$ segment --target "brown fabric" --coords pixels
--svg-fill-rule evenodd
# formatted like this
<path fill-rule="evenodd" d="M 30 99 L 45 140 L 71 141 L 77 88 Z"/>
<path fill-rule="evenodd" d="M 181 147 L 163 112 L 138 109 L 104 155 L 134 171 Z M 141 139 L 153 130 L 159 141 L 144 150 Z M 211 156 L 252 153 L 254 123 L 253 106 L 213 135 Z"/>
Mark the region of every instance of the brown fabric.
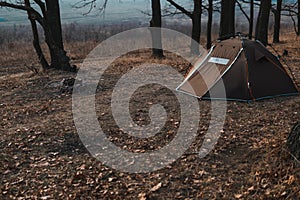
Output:
<path fill-rule="evenodd" d="M 254 54 L 255 58 L 255 60 L 258 61 L 264 57 L 266 56 L 258 50 L 256 49 L 254 52 L 255 56 Z"/>
<path fill-rule="evenodd" d="M 232 65 L 232 64 L 240 51 L 242 47 L 241 42 L 237 42 L 236 39 L 229 39 L 230 43 L 226 40 L 226 42 L 220 42 L 220 43 L 216 45 L 215 50 L 212 52 L 211 57 L 213 57 L 229 59 L 229 61 L 227 65 L 224 65 L 216 64 L 220 72 L 220 74 L 223 74 L 230 65 Z"/>
<path fill-rule="evenodd" d="M 187 83 L 182 85 L 180 89 L 196 96 L 201 97 L 206 94 L 211 87 L 215 85 L 215 83 L 222 77 L 220 77 L 228 68 L 234 61 L 240 51 L 242 44 L 240 40 L 230 39 L 231 42 L 228 42 L 228 40 L 216 44 L 212 53 L 197 71 L 188 79 Z M 216 64 L 208 62 L 211 57 L 215 57 L 219 58 L 230 59 L 227 65 Z M 192 87 L 191 89 L 190 84 Z"/>
<path fill-rule="evenodd" d="M 201 97 L 215 84 L 216 80 L 220 77 L 220 73 L 218 69 L 219 68 L 214 67 L 214 64 L 206 62 L 201 68 L 200 70 L 196 70 L 195 72 L 188 80 L 180 89 L 187 92 L 199 97 Z M 191 84 L 192 88 L 190 86 Z"/>
<path fill-rule="evenodd" d="M 227 98 L 228 99 L 233 99 L 242 100 L 251 98 L 249 90 L 247 84 L 247 71 L 246 58 L 244 52 L 242 52 L 239 56 L 236 61 L 232 66 L 214 86 L 202 97 L 206 98 L 221 99 Z M 225 87 L 226 97 L 224 94 L 224 89 Z"/>
<path fill-rule="evenodd" d="M 212 98 L 230 99 L 247 101 L 256 99 L 260 99 L 283 95 L 297 94 L 298 90 L 284 68 L 276 57 L 258 42 L 248 40 L 239 38 L 234 38 L 218 42 L 215 46 L 210 56 L 204 62 L 199 69 L 194 72 L 179 89 L 199 97 L 211 99 Z M 207 62 L 212 57 L 230 59 L 227 65 L 216 64 Z M 226 98 L 223 93 L 224 87 L 226 92 Z M 239 53 L 242 48 L 244 49 L 239 55 Z"/>
<path fill-rule="evenodd" d="M 260 43 L 247 40 L 244 40 L 244 47 L 247 57 L 249 64 L 249 81 L 252 92 L 255 99 L 265 98 L 274 96 L 283 95 L 294 94 L 298 93 L 297 89 L 292 80 L 289 76 L 284 68 L 276 57 L 263 46 Z M 254 59 L 257 51 L 264 55 L 260 60 Z"/>

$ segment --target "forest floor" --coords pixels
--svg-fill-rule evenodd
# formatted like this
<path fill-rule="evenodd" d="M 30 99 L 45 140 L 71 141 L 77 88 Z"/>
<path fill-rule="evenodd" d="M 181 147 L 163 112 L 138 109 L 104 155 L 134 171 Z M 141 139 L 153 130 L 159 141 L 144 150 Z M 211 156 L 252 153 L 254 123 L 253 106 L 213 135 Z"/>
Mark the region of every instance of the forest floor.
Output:
<path fill-rule="evenodd" d="M 33 55 L 26 52 L 32 52 L 31 44 L 16 44 L 12 43 L 0 49 L 0 91 L 1 95 L 0 106 L 0 174 L 0 199 L 300 199 L 300 164 L 288 152 L 286 146 L 286 139 L 294 124 L 300 120 L 300 96 L 282 97 L 251 103 L 227 102 L 227 110 L 224 128 L 216 146 L 205 158 L 199 158 L 196 152 L 200 145 L 210 117 L 210 101 L 199 101 L 202 118 L 198 128 L 198 136 L 189 149 L 178 160 L 164 168 L 154 172 L 148 173 L 132 174 L 112 169 L 94 158 L 85 148 L 78 135 L 72 118 L 72 95 L 55 85 L 65 78 L 75 77 L 77 74 L 51 70 L 44 72 L 34 73 L 29 69 L 38 64 Z M 171 140 L 167 133 L 158 134 L 158 138 L 151 142 L 155 145 L 151 147 L 143 142 L 136 144 L 134 139 L 130 138 L 120 139 L 120 133 L 111 118 L 110 106 L 109 102 L 112 90 L 111 83 L 125 71 L 141 64 L 148 59 L 155 63 L 166 64 L 183 73 L 187 65 L 184 61 L 167 53 L 165 60 L 152 60 L 148 51 L 138 55 L 134 54 L 115 62 L 114 66 L 107 73 L 106 90 L 97 96 L 97 113 L 111 141 L 120 146 L 126 145 L 129 150 L 143 148 L 147 151 L 156 146 L 164 145 Z M 286 57 L 300 89 L 300 41 L 293 35 L 285 35 L 282 42 L 273 46 L 280 54 L 285 48 L 290 53 Z M 92 42 L 66 44 L 67 49 L 72 52 L 71 57 L 77 65 L 96 44 Z M 163 94 L 164 90 L 159 90 L 160 94 L 150 101 L 162 102 L 171 100 L 169 96 Z M 166 130 L 173 130 L 176 124 L 167 122 Z M 144 108 L 144 104 L 135 104 L 138 108 Z"/>

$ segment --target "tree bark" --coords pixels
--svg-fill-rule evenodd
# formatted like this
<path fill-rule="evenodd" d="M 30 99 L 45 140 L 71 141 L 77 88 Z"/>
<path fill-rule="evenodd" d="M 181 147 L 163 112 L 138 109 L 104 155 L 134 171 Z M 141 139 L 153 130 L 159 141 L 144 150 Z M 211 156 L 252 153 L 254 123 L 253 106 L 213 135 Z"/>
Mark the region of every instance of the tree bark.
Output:
<path fill-rule="evenodd" d="M 300 160 L 300 122 L 298 122 L 292 129 L 289 135 L 288 134 L 287 142 L 287 146 L 291 154 L 298 160 Z"/>
<path fill-rule="evenodd" d="M 219 37 L 222 38 L 230 37 L 235 35 L 235 6 L 236 0 L 222 0 L 221 3 L 221 13 L 220 26 L 220 30 Z"/>
<path fill-rule="evenodd" d="M 213 0 L 208 0 L 209 5 L 208 10 L 208 14 L 207 29 L 207 41 L 206 48 L 209 49 L 211 48 L 212 42 L 212 38 L 211 36 L 212 32 L 211 34 L 212 29 L 213 13 Z"/>
<path fill-rule="evenodd" d="M 30 20 L 33 36 L 33 45 L 37 54 L 39 61 L 44 69 L 48 69 L 50 67 L 44 55 L 40 45 L 39 34 L 38 35 L 37 25 L 35 20 L 30 12 L 31 11 L 27 11 L 28 19 Z M 29 0 L 26 0 L 24 1 L 26 6 L 30 7 L 31 5 Z"/>
<path fill-rule="evenodd" d="M 31 19 L 30 21 L 32 29 L 33 35 L 33 45 L 38 56 L 39 61 L 41 64 L 44 70 L 45 69 L 49 69 L 50 67 L 45 57 L 41 48 L 40 43 L 37 27 L 36 21 Z"/>
<path fill-rule="evenodd" d="M 297 34 L 299 37 L 300 33 L 300 0 L 298 0 L 298 30 Z"/>
<path fill-rule="evenodd" d="M 61 22 L 60 13 L 59 3 L 58 0 L 46 0 L 46 16 L 44 16 L 46 22 L 45 33 L 46 42 L 48 46 L 50 51 L 51 61 L 51 67 L 68 71 L 76 71 L 75 67 L 71 66 L 69 57 L 66 54 L 63 43 L 62 34 Z"/>
<path fill-rule="evenodd" d="M 254 17 L 254 0 L 250 0 L 250 12 L 249 25 L 249 29 L 248 38 L 251 39 L 252 39 L 253 35 L 253 31 Z"/>
<path fill-rule="evenodd" d="M 282 4 L 282 0 L 277 0 L 277 7 L 275 11 L 274 9 L 274 18 L 275 16 L 274 28 L 273 43 L 279 43 L 280 41 L 280 34 L 281 18 L 281 14 Z"/>
<path fill-rule="evenodd" d="M 150 22 L 150 27 L 153 27 L 157 29 L 151 29 L 152 43 L 152 56 L 156 58 L 162 58 L 164 57 L 162 47 L 162 40 L 161 31 L 160 29 L 162 25 L 161 18 L 161 7 L 160 0 L 151 0 L 152 12 L 152 18 Z"/>
<path fill-rule="evenodd" d="M 257 22 L 256 28 L 255 39 L 260 41 L 260 42 L 266 46 L 268 43 L 268 30 L 269 20 L 271 5 L 271 0 L 262 0 L 261 3 L 258 17 Z"/>
<path fill-rule="evenodd" d="M 201 23 L 202 5 L 202 0 L 194 0 L 194 7 L 192 21 L 192 34 L 191 49 L 191 53 L 194 54 L 199 55 L 199 48 L 201 32 Z"/>

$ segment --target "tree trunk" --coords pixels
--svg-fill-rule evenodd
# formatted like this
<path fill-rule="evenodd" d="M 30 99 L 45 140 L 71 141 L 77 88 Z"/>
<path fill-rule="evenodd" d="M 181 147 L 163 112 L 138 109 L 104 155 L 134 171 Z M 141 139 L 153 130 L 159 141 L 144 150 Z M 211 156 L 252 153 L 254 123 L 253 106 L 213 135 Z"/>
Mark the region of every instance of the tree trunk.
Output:
<path fill-rule="evenodd" d="M 45 30 L 45 34 L 46 42 L 48 46 L 50 51 L 51 61 L 51 67 L 64 70 L 71 71 L 76 71 L 75 67 L 71 66 L 69 57 L 66 54 L 63 43 L 62 34 L 59 3 L 58 0 L 46 0 L 46 16 L 44 16 L 46 23 L 45 22 L 46 25 L 44 29 Z"/>
<path fill-rule="evenodd" d="M 221 3 L 221 11 L 220 28 L 219 38 L 224 38 L 231 37 L 235 35 L 235 5 L 236 1 L 234 0 L 222 0 Z"/>
<path fill-rule="evenodd" d="M 161 20 L 161 9 L 160 0 L 151 0 L 152 6 L 152 18 L 150 22 L 150 27 L 154 27 L 158 29 L 151 29 L 152 43 L 152 56 L 156 58 L 162 58 L 164 57 L 162 47 L 162 41 L 161 30 L 158 28 L 161 28 L 162 23 Z"/>
<path fill-rule="evenodd" d="M 47 61 L 48 60 L 46 60 L 40 45 L 40 43 L 37 27 L 36 21 L 31 19 L 31 21 L 30 19 L 33 35 L 33 45 L 38 56 L 39 61 L 41 64 L 43 68 L 43 69 L 47 69 L 51 67 L 49 65 Z"/>
<path fill-rule="evenodd" d="M 254 0 L 250 0 L 250 12 L 249 27 L 249 31 L 248 35 L 249 39 L 252 39 L 253 35 L 253 31 L 254 17 Z"/>
<path fill-rule="evenodd" d="M 298 30 L 297 34 L 299 37 L 300 33 L 300 0 L 298 0 Z"/>
<path fill-rule="evenodd" d="M 201 23 L 202 5 L 202 0 L 194 0 L 194 7 L 192 21 L 192 34 L 191 49 L 191 53 L 194 54 L 199 55 L 199 48 L 201 32 Z"/>
<path fill-rule="evenodd" d="M 209 0 L 208 3 L 209 3 L 208 12 L 207 30 L 207 43 L 206 48 L 209 49 L 210 49 L 212 44 L 212 40 L 211 33 L 212 29 L 213 13 L 213 0 Z"/>
<path fill-rule="evenodd" d="M 49 64 L 48 64 L 47 60 L 46 60 L 40 45 L 39 35 L 38 34 L 37 25 L 35 19 L 32 17 L 30 12 L 27 12 L 28 18 L 30 21 L 32 29 L 33 37 L 33 45 L 37 54 L 39 61 L 44 69 L 48 69 L 49 68 Z M 26 0 L 24 1 L 26 6 L 30 7 L 30 1 L 28 0 Z"/>
<path fill-rule="evenodd" d="M 256 28 L 255 39 L 260 41 L 261 42 L 266 46 L 268 43 L 268 30 L 269 20 L 271 5 L 271 0 L 263 0 L 265 1 L 261 1 L 261 3 L 258 17 L 257 22 Z"/>
<path fill-rule="evenodd" d="M 43 66 L 47 66 L 46 61 L 43 56 L 39 43 L 38 33 L 36 23 L 37 22 L 41 25 L 44 31 L 45 39 L 49 49 L 51 58 L 51 63 L 50 67 L 70 71 L 76 71 L 76 66 L 71 66 L 69 57 L 67 56 L 63 45 L 61 23 L 59 5 L 59 0 L 47 0 L 43 1 L 39 0 L 34 0 L 35 4 L 40 7 L 40 11 L 30 6 L 30 1 L 25 0 L 23 1 L 15 1 L 15 3 L 11 3 L 7 1 L 0 1 L 0 6 L 26 11 L 30 19 L 34 37 L 34 46 L 36 50 L 40 60 Z M 23 5 L 24 2 L 27 5 Z"/>
<path fill-rule="evenodd" d="M 277 0 L 277 7 L 275 11 L 274 12 L 275 21 L 274 24 L 274 28 L 273 43 L 279 43 L 280 41 L 280 33 L 281 17 L 282 1 L 283 0 Z"/>
<path fill-rule="evenodd" d="M 300 123 L 299 121 L 292 129 L 292 130 L 289 135 L 287 139 L 287 146 L 291 154 L 298 160 L 300 160 Z"/>

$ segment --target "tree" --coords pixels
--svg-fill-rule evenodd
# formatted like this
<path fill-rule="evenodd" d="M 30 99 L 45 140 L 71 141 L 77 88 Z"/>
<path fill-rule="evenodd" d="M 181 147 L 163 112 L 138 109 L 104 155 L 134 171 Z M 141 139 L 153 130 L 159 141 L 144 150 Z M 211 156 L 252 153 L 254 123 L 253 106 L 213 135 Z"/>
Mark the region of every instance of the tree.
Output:
<path fill-rule="evenodd" d="M 219 36 L 220 38 L 234 36 L 235 34 L 235 6 L 236 0 L 222 0 L 221 3 L 221 10 L 220 29 Z"/>
<path fill-rule="evenodd" d="M 275 43 L 279 43 L 280 41 L 280 33 L 281 17 L 282 1 L 283 0 L 277 0 L 277 4 L 276 9 L 272 9 L 272 10 L 274 14 L 275 20 L 274 25 L 274 29 L 273 42 Z"/>
<path fill-rule="evenodd" d="M 211 34 L 212 29 L 213 13 L 213 0 L 208 0 L 208 14 L 207 29 L 207 43 L 206 48 L 209 49 L 211 48 L 212 41 Z"/>
<path fill-rule="evenodd" d="M 244 0 L 237 0 L 236 2 L 238 6 L 248 21 L 249 22 L 248 37 L 250 39 L 252 39 L 253 35 L 253 31 L 254 15 L 254 4 L 255 6 L 254 0 L 250 0 L 249 2 Z M 248 15 L 244 9 L 241 3 L 241 2 L 244 3 L 250 4 L 250 14 Z"/>
<path fill-rule="evenodd" d="M 271 0 L 263 0 L 262 2 L 261 0 L 260 7 L 257 21 L 256 28 L 255 39 L 260 41 L 266 46 L 268 43 L 268 30 L 269 20 L 271 5 Z"/>
<path fill-rule="evenodd" d="M 191 49 L 191 53 L 198 55 L 199 53 L 199 47 L 201 31 L 201 24 L 202 6 L 202 0 L 194 0 L 194 6 L 193 11 L 189 11 L 185 9 L 185 8 L 174 1 L 172 0 L 167 0 L 168 2 L 182 13 L 189 17 L 192 21 L 192 34 Z"/>
<path fill-rule="evenodd" d="M 46 22 L 45 27 L 46 31 L 45 32 L 46 43 L 47 43 L 50 50 L 51 60 L 51 67 L 68 70 L 70 67 L 69 58 L 66 54 L 63 43 L 62 32 L 61 24 L 60 11 L 59 4 L 58 0 L 45 0 L 46 4 L 42 5 L 41 3 L 41 7 L 45 10 L 45 14 L 44 17 Z"/>
<path fill-rule="evenodd" d="M 300 0 L 298 0 L 298 14 L 297 12 L 298 16 L 297 14 L 298 18 L 298 30 L 297 34 L 299 37 L 300 33 Z"/>
<path fill-rule="evenodd" d="M 161 30 L 159 29 L 151 29 L 152 42 L 152 46 L 155 48 L 152 48 L 152 56 L 156 58 L 162 58 L 164 57 L 162 47 L 162 41 Z M 150 22 L 150 27 L 161 28 L 162 23 L 161 16 L 161 7 L 160 0 L 151 0 L 152 14 L 152 18 Z"/>
<path fill-rule="evenodd" d="M 298 37 L 300 34 L 300 7 L 299 0 L 296 2 L 292 2 L 288 3 L 286 2 L 283 7 L 282 10 L 283 11 L 285 16 L 289 16 L 291 19 L 292 20 L 295 32 L 297 35 Z M 296 21 L 295 17 L 296 19 L 297 17 L 297 23 Z"/>
<path fill-rule="evenodd" d="M 26 11 L 31 24 L 32 29 L 33 33 L 33 43 L 41 65 L 45 68 L 49 67 L 69 71 L 75 71 L 76 67 L 70 65 L 70 60 L 66 53 L 64 49 L 62 37 L 61 24 L 59 6 L 58 0 L 48 0 L 44 1 L 40 0 L 32 0 L 40 8 L 40 12 L 36 9 L 32 7 L 29 0 L 19 1 L 17 0 L 12 3 L 12 1 L 0 1 L 0 7 L 7 7 L 15 9 L 22 10 Z M 39 44 L 39 40 L 37 28 L 37 23 L 40 24 L 44 32 L 45 37 L 45 41 L 49 49 L 51 57 L 51 64 L 49 65 L 46 60 L 41 49 Z"/>
<path fill-rule="evenodd" d="M 292 156 L 299 161 L 300 161 L 300 122 L 298 122 L 292 129 L 288 136 L 287 141 L 287 146 Z"/>
<path fill-rule="evenodd" d="M 30 20 L 33 36 L 33 45 L 38 56 L 38 58 L 43 68 L 45 69 L 49 68 L 49 65 L 44 55 L 40 45 L 40 42 L 38 33 L 37 24 L 33 17 L 31 16 L 31 12 L 27 11 L 28 19 Z M 30 1 L 29 0 L 25 0 L 25 6 L 31 7 Z"/>
<path fill-rule="evenodd" d="M 199 55 L 199 48 L 201 32 L 201 23 L 202 5 L 202 0 L 194 0 L 194 9 L 192 15 L 192 34 L 191 49 L 191 53 L 196 54 L 194 55 Z"/>
<path fill-rule="evenodd" d="M 254 17 L 254 0 L 250 0 L 250 10 L 249 25 L 249 30 L 248 35 L 249 39 L 252 39 L 253 35 L 253 31 Z"/>

